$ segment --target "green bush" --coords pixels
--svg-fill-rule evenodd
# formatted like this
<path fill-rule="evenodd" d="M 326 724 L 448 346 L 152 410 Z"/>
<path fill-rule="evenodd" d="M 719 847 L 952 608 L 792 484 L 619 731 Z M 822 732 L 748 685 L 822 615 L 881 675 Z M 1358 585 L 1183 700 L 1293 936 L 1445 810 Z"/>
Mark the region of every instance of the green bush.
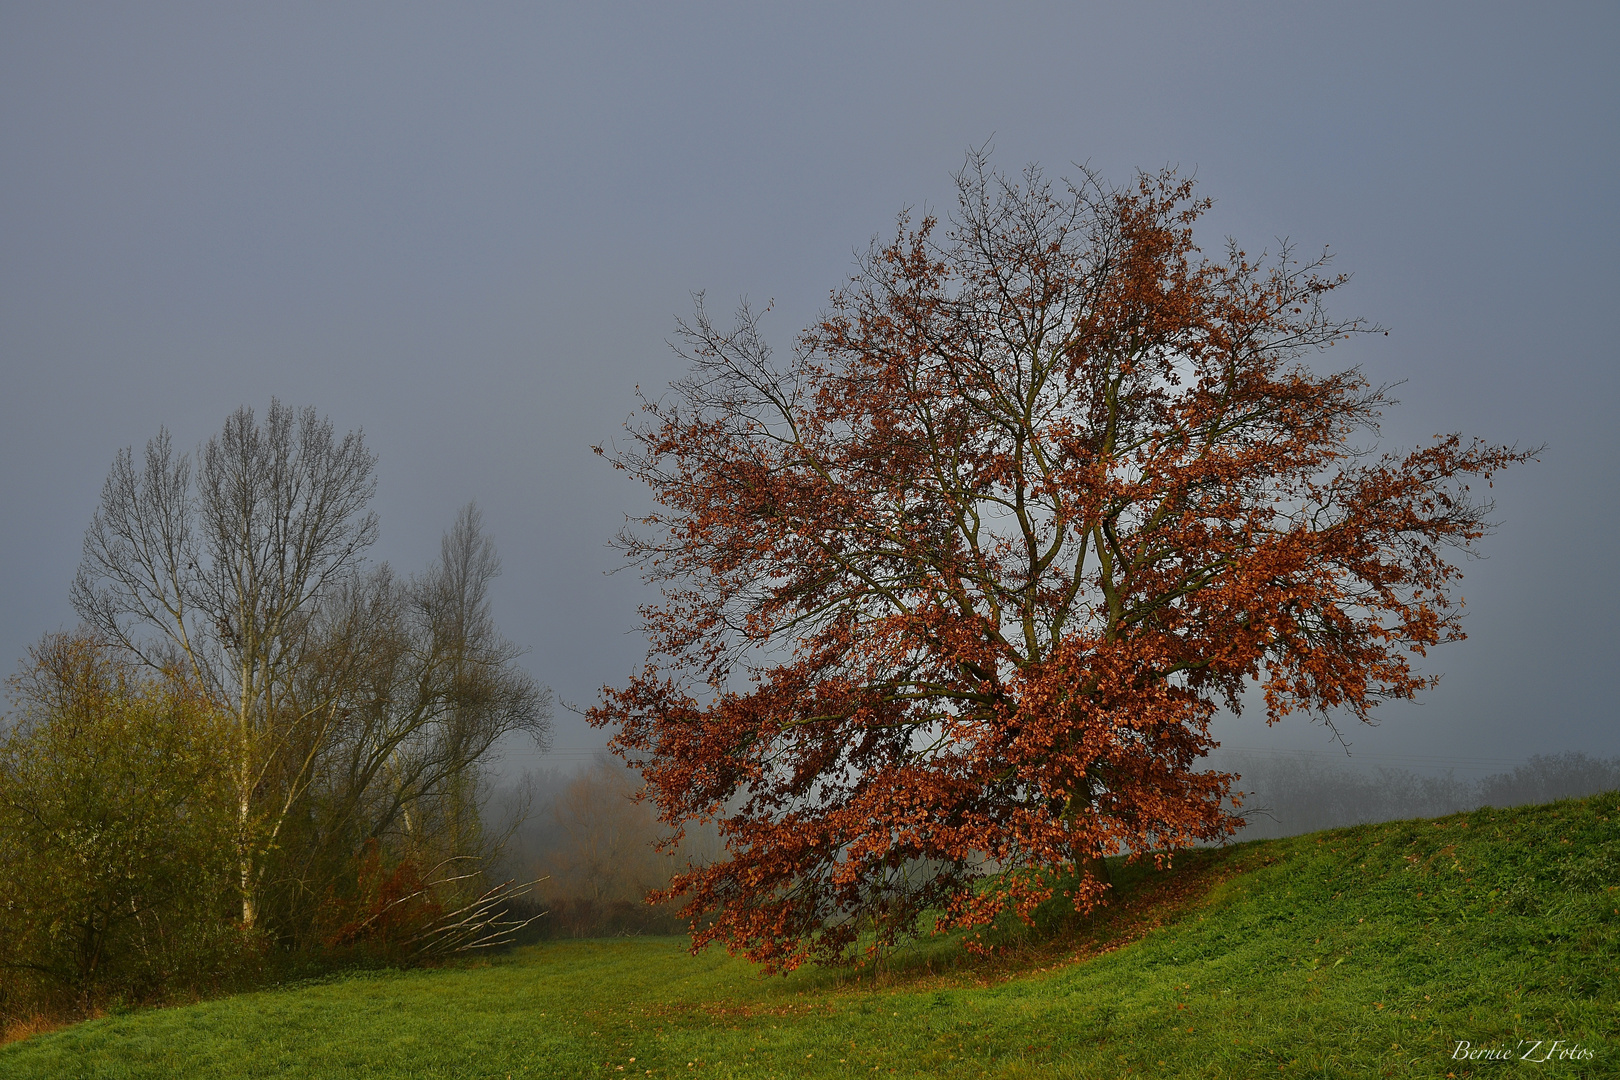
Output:
<path fill-rule="evenodd" d="M 13 1022 L 31 1015 L 70 1016 L 215 984 L 245 953 L 246 941 L 233 920 L 234 835 L 220 714 L 180 679 L 146 676 L 132 663 L 90 639 L 61 635 L 44 639 L 12 686 L 19 709 L 0 743 L 0 946 L 0 1021 Z"/>

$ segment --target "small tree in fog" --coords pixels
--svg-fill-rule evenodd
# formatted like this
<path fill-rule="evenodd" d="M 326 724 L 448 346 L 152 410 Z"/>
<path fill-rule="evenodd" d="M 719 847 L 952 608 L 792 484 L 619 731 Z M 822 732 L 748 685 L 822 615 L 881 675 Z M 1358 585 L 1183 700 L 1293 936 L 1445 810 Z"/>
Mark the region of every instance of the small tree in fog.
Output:
<path fill-rule="evenodd" d="M 621 899 L 640 903 L 649 891 L 666 885 L 672 870 L 668 860 L 655 853 L 653 846 L 661 831 L 652 807 L 635 799 L 639 784 L 634 773 L 609 760 L 600 760 L 576 775 L 556 795 L 551 810 L 564 840 L 556 856 L 559 882 L 576 897 L 599 903 Z"/>

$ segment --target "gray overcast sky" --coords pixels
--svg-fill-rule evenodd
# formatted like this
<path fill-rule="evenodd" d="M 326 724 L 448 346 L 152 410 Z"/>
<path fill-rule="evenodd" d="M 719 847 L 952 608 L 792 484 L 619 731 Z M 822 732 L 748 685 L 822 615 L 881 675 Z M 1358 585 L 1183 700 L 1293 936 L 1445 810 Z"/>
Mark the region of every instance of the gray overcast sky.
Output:
<path fill-rule="evenodd" d="M 301 5 L 3 3 L 0 15 L 0 661 L 8 669 L 37 635 L 73 624 L 66 590 L 113 454 L 167 425 L 183 447 L 198 444 L 239 404 L 315 403 L 341 430 L 361 426 L 380 455 L 381 556 L 408 570 L 427 564 L 459 504 L 477 498 L 505 559 L 496 614 L 536 675 L 582 704 L 639 663 L 634 607 L 642 591 L 604 542 L 645 496 L 590 454 L 633 410 L 633 386 L 659 387 L 680 373 L 663 342 L 698 288 L 723 309 L 739 295 L 778 302 L 768 325 L 784 347 L 852 269 L 852 255 L 907 205 L 946 207 L 964 150 L 992 138 L 1000 167 L 1085 161 L 1115 179 L 1175 162 L 1217 202 L 1200 235 L 1211 250 L 1229 233 L 1254 250 L 1286 234 L 1308 249 L 1328 243 L 1355 279 L 1336 306 L 1392 328 L 1331 357 L 1404 384 L 1386 432 L 1399 445 L 1452 429 L 1551 449 L 1496 484 L 1501 528 L 1464 582 L 1470 640 L 1434 654 L 1445 681 L 1418 707 L 1389 708 L 1382 727 L 1353 734 L 1363 760 L 1507 764 L 1539 751 L 1620 752 L 1616 705 L 1617 347 L 1615 340 L 1620 6 L 1596 5 L 1277 4 Z M 1234 721 L 1221 728 L 1237 746 L 1324 748 L 1323 729 Z M 558 747 L 588 748 L 602 737 L 563 715 Z"/>

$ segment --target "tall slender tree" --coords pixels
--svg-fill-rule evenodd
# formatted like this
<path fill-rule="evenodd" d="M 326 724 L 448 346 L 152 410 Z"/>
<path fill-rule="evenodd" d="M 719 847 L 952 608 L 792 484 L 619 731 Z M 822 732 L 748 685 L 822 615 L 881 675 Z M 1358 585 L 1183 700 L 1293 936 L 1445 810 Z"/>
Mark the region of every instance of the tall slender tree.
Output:
<path fill-rule="evenodd" d="M 334 721 L 334 699 L 295 700 L 290 693 L 294 674 L 305 664 L 311 640 L 308 630 L 323 599 L 353 578 L 376 534 L 376 518 L 367 508 L 375 489 L 374 458 L 358 431 L 338 439 L 331 424 L 310 407 L 295 411 L 273 400 L 261 427 L 248 407 L 238 409 L 198 453 L 195 480 L 190 457 L 175 454 L 166 429 L 147 444 L 141 468 L 128 449 L 118 454 L 84 544 L 84 557 L 72 592 L 75 608 L 88 624 L 155 667 L 184 665 L 215 699 L 230 706 L 235 722 L 233 755 L 238 827 L 239 881 L 244 925 L 255 925 L 265 849 L 272 845 L 309 778 L 326 728 Z"/>

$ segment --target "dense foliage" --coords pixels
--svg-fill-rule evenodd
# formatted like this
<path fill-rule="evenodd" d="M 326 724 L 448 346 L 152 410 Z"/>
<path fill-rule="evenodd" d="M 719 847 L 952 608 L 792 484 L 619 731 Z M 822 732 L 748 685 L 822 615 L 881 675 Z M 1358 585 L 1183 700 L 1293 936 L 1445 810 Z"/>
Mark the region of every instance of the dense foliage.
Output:
<path fill-rule="evenodd" d="M 667 825 L 717 820 L 731 857 L 676 879 L 672 894 L 690 898 L 696 945 L 721 940 L 772 966 L 842 956 L 867 924 L 884 944 L 915 930 L 924 911 L 944 910 L 943 926 L 977 927 L 1009 911 L 1025 916 L 1059 889 L 1083 910 L 1106 888 L 1103 855 L 1179 847 L 1227 835 L 1229 777 L 1199 768 L 1216 708 L 1242 709 L 1245 684 L 1258 679 L 1272 720 L 1296 711 L 1365 719 L 1381 699 L 1411 697 L 1427 684 L 1410 657 L 1460 634 L 1448 548 L 1478 541 L 1487 522 L 1466 484 L 1526 455 L 1449 436 L 1405 455 L 1363 451 L 1390 399 L 1354 369 L 1318 374 L 1303 358 L 1369 326 L 1329 316 L 1322 301 L 1345 280 L 1284 252 L 1268 263 L 1233 247 L 1219 260 L 1202 257 L 1191 230 L 1208 203 L 1168 171 L 1117 190 L 1092 177 L 1056 188 L 1035 170 L 1007 179 L 976 156 L 960 176 L 958 212 L 946 227 L 929 216 L 873 249 L 787 362 L 776 361 L 746 306 L 732 331 L 716 329 L 702 309 L 681 331 L 692 372 L 646 410 L 612 463 L 649 485 L 660 507 L 621 539 L 667 598 L 645 612 L 650 654 L 643 674 L 607 691 L 591 719 L 618 729 L 615 745 L 643 773 Z"/>
<path fill-rule="evenodd" d="M 19 707 L 0 749 L 0 905 L 0 1022 L 20 1011 L 64 1011 L 111 997 L 141 998 L 171 982 L 211 979 L 245 944 L 230 918 L 235 895 L 231 875 L 234 831 L 225 743 L 226 717 L 183 679 L 144 670 L 86 638 L 54 635 L 34 649 L 30 665 L 11 682 Z"/>

